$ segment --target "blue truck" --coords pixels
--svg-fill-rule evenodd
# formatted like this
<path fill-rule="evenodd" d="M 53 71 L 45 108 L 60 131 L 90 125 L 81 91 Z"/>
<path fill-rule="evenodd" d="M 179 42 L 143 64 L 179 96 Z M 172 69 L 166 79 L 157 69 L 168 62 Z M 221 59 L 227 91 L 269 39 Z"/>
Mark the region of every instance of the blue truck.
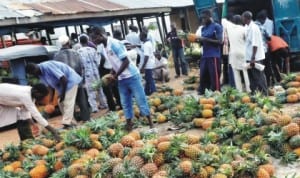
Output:
<path fill-rule="evenodd" d="M 248 10 L 253 11 L 254 15 L 258 12 L 263 9 L 267 10 L 269 14 L 269 18 L 273 19 L 275 27 L 275 34 L 282 37 L 289 45 L 293 60 L 291 61 L 293 70 L 300 71 L 300 62 L 299 58 L 300 54 L 300 0 L 227 0 L 228 4 L 228 10 L 236 14 L 240 14 L 244 11 Z M 214 13 L 214 18 L 219 21 L 222 8 L 222 3 L 216 3 L 220 0 L 194 0 L 194 3 L 198 18 L 202 10 L 207 9 L 212 9 Z"/>

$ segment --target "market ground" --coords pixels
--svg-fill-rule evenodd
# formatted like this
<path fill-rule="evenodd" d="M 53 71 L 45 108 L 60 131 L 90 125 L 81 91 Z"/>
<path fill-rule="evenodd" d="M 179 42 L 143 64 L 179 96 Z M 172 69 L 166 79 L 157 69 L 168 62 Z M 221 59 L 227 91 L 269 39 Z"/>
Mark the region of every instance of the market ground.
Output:
<path fill-rule="evenodd" d="M 292 165 L 280 165 L 279 160 L 271 159 L 276 168 L 276 178 L 292 178 L 295 173 L 300 177 L 300 162 Z M 19 143 L 19 137 L 16 129 L 12 129 L 0 132 L 0 150 L 6 145 L 12 143 L 16 144 Z M 171 80 L 167 84 L 171 87 L 177 89 L 183 89 L 183 80 L 187 77 L 183 76 L 177 79 L 176 80 L 173 67 L 170 70 L 170 76 Z M 156 125 L 159 134 L 162 135 L 175 134 L 182 131 L 179 130 L 172 131 L 167 128 L 172 128 L 175 126 L 170 123 L 165 123 L 163 124 Z M 295 104 L 287 104 L 282 108 L 282 112 L 292 115 L 300 111 L 300 103 Z M 60 128 L 62 127 L 61 122 L 61 116 L 60 116 L 49 119 L 49 123 L 55 127 Z M 188 134 L 201 135 L 203 134 L 203 130 L 199 129 L 192 129 L 184 132 Z M 100 112 L 92 115 L 92 118 L 97 118 L 106 113 L 108 110 L 101 110 Z M 190 75 L 198 75 L 198 69 L 193 69 L 190 71 Z M 195 92 L 184 91 L 186 95 L 191 94 L 195 95 L 197 93 Z M 147 129 L 146 126 L 142 128 L 137 128 L 140 130 Z"/>

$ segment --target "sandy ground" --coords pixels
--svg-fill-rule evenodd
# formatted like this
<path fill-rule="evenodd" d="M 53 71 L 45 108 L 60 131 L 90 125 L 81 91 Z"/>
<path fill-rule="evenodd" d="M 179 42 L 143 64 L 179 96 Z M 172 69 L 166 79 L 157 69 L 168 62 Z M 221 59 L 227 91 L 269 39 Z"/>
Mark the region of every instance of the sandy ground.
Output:
<path fill-rule="evenodd" d="M 274 175 L 278 178 L 300 178 L 300 164 L 299 162 L 292 165 L 280 165 L 279 160 L 273 159 L 272 160 L 273 163 L 276 167 L 276 175 Z M 15 144 L 19 143 L 19 138 L 16 129 L 12 129 L 6 131 L 0 132 L 0 149 L 4 147 L 6 145 L 10 143 L 14 143 Z M 183 76 L 177 79 L 175 79 L 174 69 L 171 69 L 171 80 L 167 84 L 173 88 L 183 89 L 183 80 L 187 77 Z M 181 131 L 170 131 L 167 129 L 174 126 L 170 123 L 165 123 L 163 124 L 156 125 L 157 130 L 158 128 L 158 133 L 161 135 L 175 134 Z M 281 110 L 284 112 L 292 115 L 293 114 L 300 110 L 300 103 L 298 104 L 288 104 Z M 59 116 L 54 118 L 49 119 L 50 124 L 56 127 L 56 128 L 60 128 L 63 126 L 60 124 L 61 116 Z M 205 132 L 204 131 L 200 129 L 192 129 L 186 132 L 184 132 L 188 134 L 201 135 Z M 92 115 L 92 118 L 96 118 L 102 115 L 107 111 L 103 110 L 98 113 Z M 185 91 L 185 94 L 189 94 L 196 95 L 196 92 Z M 198 70 L 196 69 L 192 69 L 191 72 L 193 74 L 198 74 Z M 147 129 L 145 128 L 138 128 L 141 130 Z M 294 174 L 296 174 L 296 177 L 293 177 Z"/>

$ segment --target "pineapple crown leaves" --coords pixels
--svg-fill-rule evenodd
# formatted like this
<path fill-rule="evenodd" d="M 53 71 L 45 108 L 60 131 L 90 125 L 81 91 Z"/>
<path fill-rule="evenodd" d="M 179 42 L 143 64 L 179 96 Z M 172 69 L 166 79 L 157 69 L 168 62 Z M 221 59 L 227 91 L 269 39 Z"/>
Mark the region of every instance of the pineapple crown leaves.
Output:
<path fill-rule="evenodd" d="M 153 145 L 149 144 L 147 144 L 140 150 L 139 151 L 139 155 L 143 158 L 148 161 L 153 162 L 153 158 L 157 150 L 156 149 Z"/>
<path fill-rule="evenodd" d="M 71 130 L 65 134 L 63 139 L 64 139 L 65 144 L 70 146 L 74 146 L 81 149 L 86 149 L 91 148 L 92 144 L 92 142 L 89 136 L 90 136 L 90 132 L 89 128 L 85 127 L 80 127 L 82 128 L 78 128 Z"/>
<path fill-rule="evenodd" d="M 49 172 L 55 171 L 54 170 L 54 166 L 57 160 L 56 156 L 55 156 L 54 152 L 49 152 L 44 158 L 44 159 L 47 163 L 46 162 L 46 167 L 47 167 Z"/>
<path fill-rule="evenodd" d="M 84 124 L 86 126 L 91 129 L 92 132 L 99 133 L 100 131 L 104 131 L 108 129 L 109 128 L 114 128 L 116 126 L 116 122 L 119 118 L 118 114 L 115 112 L 110 112 L 110 113 L 97 119 L 94 119 Z"/>
<path fill-rule="evenodd" d="M 297 162 L 299 162 L 300 160 L 297 155 L 296 153 L 292 152 L 288 152 L 284 154 L 281 158 L 281 159 L 280 163 L 283 164 L 289 164 Z"/>
<path fill-rule="evenodd" d="M 80 156 L 79 152 L 76 151 L 72 149 L 65 149 L 64 152 L 63 157 L 61 159 L 62 163 L 67 167 L 71 165 L 72 161 L 73 161 L 79 158 Z"/>
<path fill-rule="evenodd" d="M 59 170 L 51 175 L 49 178 L 69 178 L 68 173 L 68 169 L 67 168 L 63 168 Z"/>
<path fill-rule="evenodd" d="M 131 161 L 125 160 L 123 164 L 124 170 L 118 177 L 119 178 L 146 178 L 145 176 L 140 173 L 139 169 L 138 169 L 129 162 Z"/>
<path fill-rule="evenodd" d="M 158 134 L 157 133 L 149 132 L 145 132 L 147 131 L 139 133 L 141 134 L 141 138 L 144 140 L 156 139 L 158 136 Z"/>
<path fill-rule="evenodd" d="M 268 142 L 271 146 L 275 146 L 275 147 L 279 145 L 282 145 L 285 139 L 284 140 L 284 135 L 282 131 L 278 132 L 271 131 L 267 136 L 267 140 Z"/>
<path fill-rule="evenodd" d="M 9 154 L 8 160 L 13 161 L 18 159 L 20 155 L 20 146 L 17 146 L 11 143 L 11 144 L 5 146 L 4 151 L 5 152 Z"/>

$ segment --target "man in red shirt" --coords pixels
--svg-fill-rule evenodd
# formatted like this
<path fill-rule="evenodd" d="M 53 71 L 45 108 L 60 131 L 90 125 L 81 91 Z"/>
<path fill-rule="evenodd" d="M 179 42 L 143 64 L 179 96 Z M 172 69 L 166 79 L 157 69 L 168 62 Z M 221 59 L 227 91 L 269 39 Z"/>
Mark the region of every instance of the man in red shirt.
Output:
<path fill-rule="evenodd" d="M 271 53 L 273 59 L 272 62 L 272 67 L 277 81 L 278 83 L 281 79 L 280 74 L 283 70 L 283 63 L 282 59 L 284 59 L 284 63 L 286 71 L 285 71 L 288 75 L 290 72 L 290 66 L 289 47 L 288 45 L 281 37 L 272 35 L 274 36 L 271 36 L 268 42 L 269 49 Z"/>

